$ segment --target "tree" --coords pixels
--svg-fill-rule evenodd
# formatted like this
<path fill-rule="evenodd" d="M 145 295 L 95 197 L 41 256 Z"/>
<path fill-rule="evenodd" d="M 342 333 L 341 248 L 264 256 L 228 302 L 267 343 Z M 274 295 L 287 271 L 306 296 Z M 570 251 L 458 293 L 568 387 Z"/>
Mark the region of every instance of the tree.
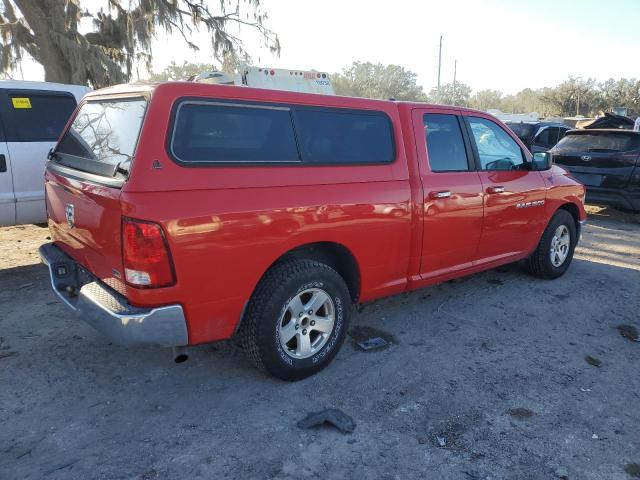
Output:
<path fill-rule="evenodd" d="M 553 108 L 554 113 L 564 116 L 575 115 L 582 115 L 587 116 L 598 111 L 602 106 L 601 98 L 596 87 L 596 81 L 593 79 L 584 80 L 578 77 L 569 77 L 569 79 L 552 89 L 546 89 L 542 97 L 545 102 Z"/>
<path fill-rule="evenodd" d="M 487 89 L 476 92 L 473 96 L 470 101 L 470 106 L 476 109 L 485 111 L 488 109 L 501 109 L 502 91 L 496 90 Z"/>
<path fill-rule="evenodd" d="M 640 114 L 640 81 L 634 78 L 630 79 L 622 78 L 618 80 L 609 79 L 599 85 L 601 93 L 603 108 L 606 110 L 610 110 L 615 107 L 628 107 L 628 114 L 634 116 Z"/>
<path fill-rule="evenodd" d="M 447 105 L 464 106 L 468 106 L 470 102 L 471 87 L 461 82 L 456 82 L 442 85 L 439 92 L 437 88 L 433 88 L 430 92 L 429 97 L 429 101 L 436 103 Z"/>
<path fill-rule="evenodd" d="M 342 73 L 332 74 L 331 78 L 334 89 L 338 95 L 343 95 L 370 98 L 383 99 L 393 98 L 397 100 L 426 101 L 426 96 L 421 86 L 417 85 L 417 75 L 401 66 L 393 65 L 374 64 L 369 62 L 355 62 L 350 66 L 344 69 Z"/>
<path fill-rule="evenodd" d="M 0 73 L 15 70 L 27 53 L 44 67 L 46 81 L 83 84 L 99 87 L 130 80 L 135 63 L 143 62 L 149 67 L 152 56 L 151 43 L 158 33 L 178 33 L 189 48 L 195 51 L 201 48 L 190 40 L 190 34 L 202 27 L 209 33 L 214 57 L 220 59 L 229 54 L 242 55 L 246 53 L 240 38 L 229 31 L 231 26 L 245 26 L 258 32 L 265 46 L 275 53 L 280 53 L 279 37 L 263 25 L 266 15 L 261 8 L 260 0 L 99 0 L 104 6 L 96 11 L 88 11 L 87 6 L 95 7 L 97 1 L 79 0 L 0 0 Z M 92 30 L 87 33 L 80 33 L 79 26 L 84 19 L 91 20 Z"/>
<path fill-rule="evenodd" d="M 182 65 L 178 65 L 175 61 L 173 61 L 160 72 L 152 72 L 149 77 L 150 81 L 156 82 L 172 80 L 185 80 L 192 76 L 202 72 L 212 71 L 217 69 L 213 64 L 197 63 L 192 63 L 184 61 Z"/>

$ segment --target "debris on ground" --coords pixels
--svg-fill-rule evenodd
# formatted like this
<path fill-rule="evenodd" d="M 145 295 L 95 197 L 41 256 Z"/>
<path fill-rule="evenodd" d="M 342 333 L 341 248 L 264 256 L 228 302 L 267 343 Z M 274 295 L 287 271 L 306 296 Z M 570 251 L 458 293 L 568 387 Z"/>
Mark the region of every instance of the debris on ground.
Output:
<path fill-rule="evenodd" d="M 353 419 L 339 409 L 330 408 L 317 412 L 309 413 L 304 419 L 300 420 L 297 424 L 298 427 L 307 429 L 327 423 L 335 427 L 343 433 L 352 433 L 354 430 L 356 425 Z"/>
<path fill-rule="evenodd" d="M 349 331 L 349 335 L 352 339 L 354 347 L 356 347 L 364 351 L 379 351 L 387 348 L 392 344 L 397 344 L 398 342 L 392 334 L 369 326 L 354 326 Z"/>
<path fill-rule="evenodd" d="M 599 359 L 595 357 L 588 355 L 585 357 L 585 361 L 589 364 L 595 367 L 600 367 L 602 363 L 603 362 Z"/>
<path fill-rule="evenodd" d="M 598 440 L 599 438 L 599 436 L 598 435 L 594 433 L 591 438 L 595 440 Z"/>
<path fill-rule="evenodd" d="M 636 342 L 640 342 L 640 335 L 636 327 L 629 325 L 623 325 L 616 326 L 620 334 L 624 337 L 632 341 Z"/>
<path fill-rule="evenodd" d="M 513 408 L 510 408 L 507 412 L 509 415 L 519 420 L 521 420 L 533 417 L 535 414 L 532 410 L 522 407 L 517 407 Z"/>
<path fill-rule="evenodd" d="M 561 479 L 566 480 L 570 477 L 569 476 L 567 469 L 563 467 L 558 466 L 553 469 L 554 474 L 557 478 Z"/>
<path fill-rule="evenodd" d="M 363 350 L 366 351 L 383 348 L 388 344 L 383 338 L 379 337 L 374 337 L 369 339 L 355 343 Z"/>

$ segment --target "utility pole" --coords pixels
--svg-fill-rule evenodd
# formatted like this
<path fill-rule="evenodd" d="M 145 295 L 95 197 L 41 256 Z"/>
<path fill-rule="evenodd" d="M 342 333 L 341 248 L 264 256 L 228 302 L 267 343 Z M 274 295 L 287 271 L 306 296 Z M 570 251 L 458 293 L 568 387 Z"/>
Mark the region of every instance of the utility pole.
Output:
<path fill-rule="evenodd" d="M 441 78 L 441 71 L 442 49 L 442 36 L 440 36 L 439 47 L 438 68 L 437 90 L 437 94 L 438 98 L 437 99 L 438 103 L 440 102 L 440 98 L 441 98 L 440 94 Z"/>
<path fill-rule="evenodd" d="M 454 67 L 453 86 L 453 92 L 454 106 L 457 105 L 457 91 L 456 86 L 457 66 L 457 60 L 458 59 L 454 60 Z"/>

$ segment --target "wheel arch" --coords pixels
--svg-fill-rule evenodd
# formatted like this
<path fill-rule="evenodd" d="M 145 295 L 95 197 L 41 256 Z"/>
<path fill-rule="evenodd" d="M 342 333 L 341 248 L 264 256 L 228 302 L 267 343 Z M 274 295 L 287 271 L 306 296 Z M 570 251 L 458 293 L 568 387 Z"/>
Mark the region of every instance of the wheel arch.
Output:
<path fill-rule="evenodd" d="M 344 280 L 348 287 L 351 298 L 354 303 L 358 301 L 360 294 L 361 282 L 360 269 L 356 258 L 352 251 L 340 243 L 329 241 L 323 241 L 299 245 L 289 250 L 283 254 L 277 259 L 266 269 L 261 278 L 274 266 L 293 259 L 304 259 L 315 260 L 328 265 L 338 272 Z"/>
<path fill-rule="evenodd" d="M 571 202 L 567 202 L 559 206 L 556 211 L 563 210 L 567 211 L 573 217 L 578 237 L 579 239 L 581 231 L 580 214 L 580 210 L 575 204 Z"/>

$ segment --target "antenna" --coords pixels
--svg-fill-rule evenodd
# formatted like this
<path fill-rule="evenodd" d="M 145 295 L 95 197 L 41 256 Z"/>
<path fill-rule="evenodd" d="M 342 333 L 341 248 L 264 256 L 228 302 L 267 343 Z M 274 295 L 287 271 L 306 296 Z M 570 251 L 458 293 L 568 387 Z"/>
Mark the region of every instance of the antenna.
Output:
<path fill-rule="evenodd" d="M 454 67 L 453 86 L 453 98 L 454 106 L 457 105 L 457 90 L 456 86 L 457 66 L 457 60 L 458 59 L 454 60 Z"/>
<path fill-rule="evenodd" d="M 438 67 L 437 89 L 437 101 L 440 102 L 440 97 L 441 75 L 441 71 L 442 49 L 442 36 L 440 36 L 439 46 Z"/>

